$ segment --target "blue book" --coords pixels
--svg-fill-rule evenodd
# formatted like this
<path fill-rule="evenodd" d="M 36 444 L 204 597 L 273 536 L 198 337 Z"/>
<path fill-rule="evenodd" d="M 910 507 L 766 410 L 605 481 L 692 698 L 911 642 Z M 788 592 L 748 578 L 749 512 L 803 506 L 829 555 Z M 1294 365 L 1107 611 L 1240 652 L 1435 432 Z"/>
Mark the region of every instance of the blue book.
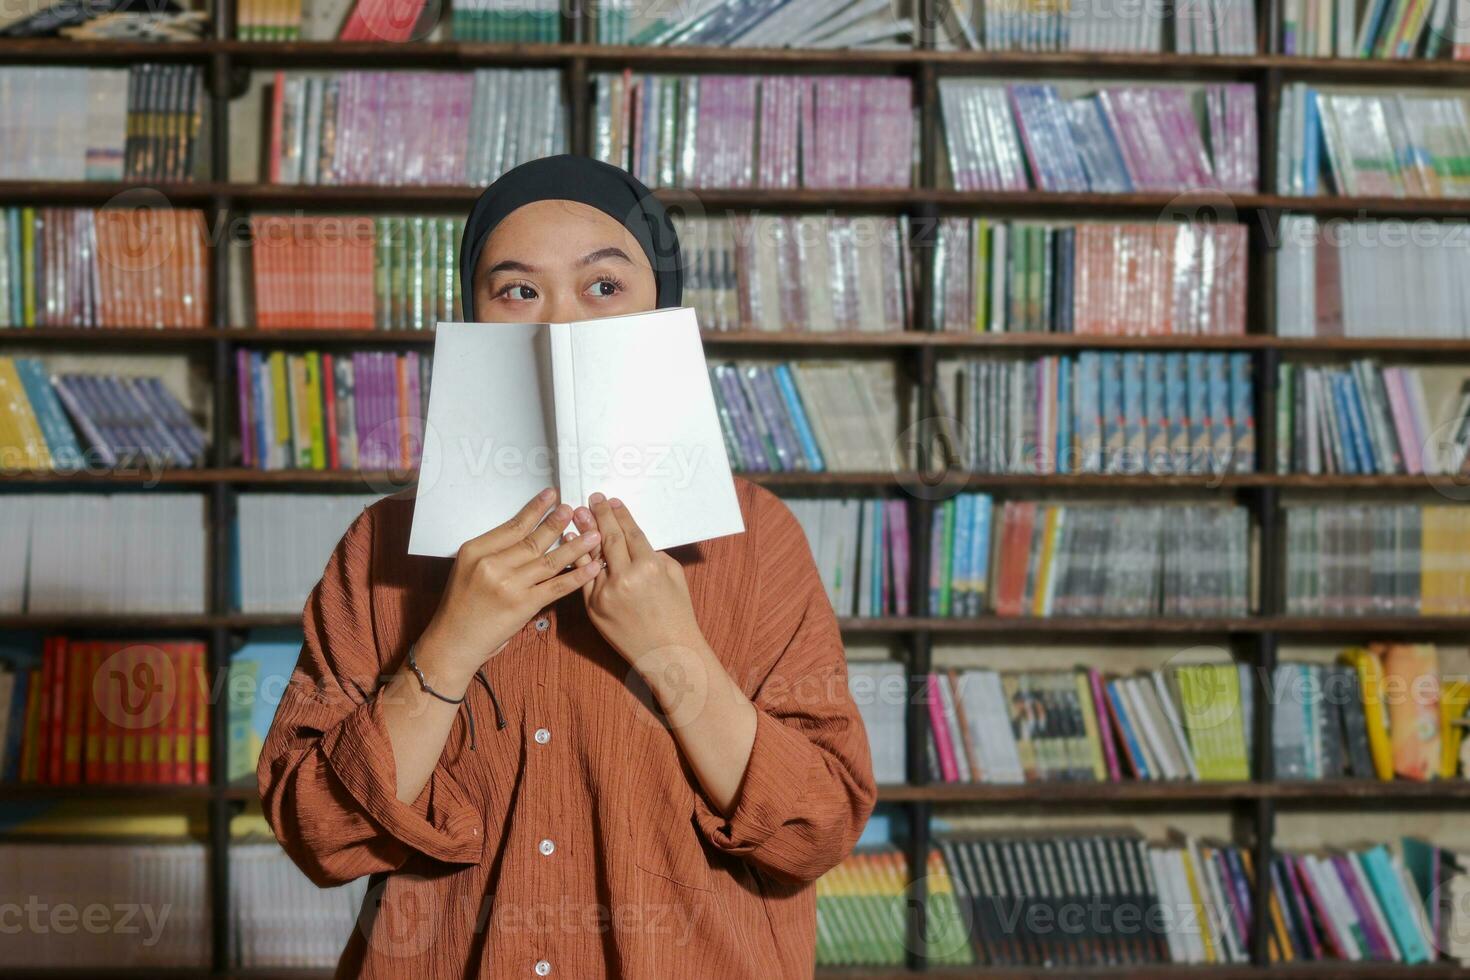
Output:
<path fill-rule="evenodd" d="M 1186 395 L 1185 360 L 1183 353 L 1171 352 L 1163 355 L 1163 411 L 1166 419 L 1168 472 L 1185 473 L 1188 469 L 1191 434 Z"/>
<path fill-rule="evenodd" d="M 958 615 L 968 614 L 970 606 L 970 592 L 972 587 L 971 548 L 975 503 L 974 494 L 962 493 L 955 497 L 955 521 L 950 598 L 950 609 Z"/>
<path fill-rule="evenodd" d="M 1169 471 L 1169 435 L 1165 393 L 1164 368 L 1164 355 L 1158 352 L 1150 352 L 1143 355 L 1143 409 L 1146 469 L 1152 473 L 1164 473 Z"/>
<path fill-rule="evenodd" d="M 1354 432 L 1359 459 L 1365 473 L 1373 474 L 1379 471 L 1376 451 L 1373 445 L 1363 399 L 1363 393 L 1356 377 L 1350 373 L 1345 373 L 1343 379 L 1350 410 L 1354 418 Z"/>
<path fill-rule="evenodd" d="M 883 576 L 886 554 L 884 546 L 884 509 L 882 500 L 874 499 L 866 502 L 869 512 L 869 533 L 867 545 L 871 558 L 870 563 L 871 573 L 868 585 L 870 602 L 869 615 L 880 616 L 884 614 L 883 595 Z"/>
<path fill-rule="evenodd" d="M 1327 378 L 1338 422 L 1337 441 L 1336 447 L 1340 460 L 1342 470 L 1348 474 L 1357 474 L 1364 471 L 1357 452 L 1358 443 L 1352 431 L 1356 424 L 1349 407 L 1347 395 L 1345 389 L 1346 376 L 1339 374 L 1328 374 Z"/>
<path fill-rule="evenodd" d="M 44 367 L 38 358 L 18 357 L 13 362 L 43 434 L 55 468 L 62 469 L 74 469 L 83 465 L 82 452 L 65 412 L 50 383 Z"/>
<path fill-rule="evenodd" d="M 789 413 L 808 463 L 808 468 L 814 472 L 825 471 L 824 459 L 814 435 L 800 397 L 790 373 L 789 366 L 783 363 L 776 366 L 774 370 L 778 388 Z"/>
<path fill-rule="evenodd" d="M 1102 430 L 1102 457 L 1103 471 L 1116 473 L 1122 460 L 1124 444 L 1124 403 L 1121 358 L 1117 353 L 1104 352 L 1099 355 L 1100 387 L 1100 410 Z"/>
<path fill-rule="evenodd" d="M 1060 473 L 1072 472 L 1074 446 L 1072 446 L 1072 399 L 1073 395 L 1071 378 L 1072 358 L 1062 357 L 1057 360 L 1057 405 L 1055 410 L 1056 428 L 1056 443 L 1054 450 L 1055 472 Z"/>
<path fill-rule="evenodd" d="M 278 705 L 293 672 L 301 649 L 300 635 L 284 631 L 262 631 L 255 635 L 231 657 L 227 687 L 227 777 L 230 782 L 253 777 L 262 747 Z"/>
<path fill-rule="evenodd" d="M 1233 428 L 1230 412 L 1230 406 L 1227 358 L 1223 353 L 1205 354 L 1207 389 L 1207 406 L 1210 436 L 1208 473 L 1220 473 L 1228 466 L 1232 450 Z"/>
<path fill-rule="evenodd" d="M 1424 963 L 1430 959 L 1430 952 L 1423 940 L 1414 912 L 1407 903 L 1418 900 L 1416 896 L 1406 894 L 1403 877 L 1394 865 L 1386 848 L 1380 844 L 1360 854 L 1361 862 L 1398 945 L 1403 961 L 1408 964 Z"/>
<path fill-rule="evenodd" d="M 1318 193 L 1320 161 L 1320 148 L 1323 137 L 1319 99 L 1319 95 L 1315 90 L 1308 88 L 1306 94 L 1305 101 L 1305 109 L 1303 153 L 1303 194 L 1310 196 Z M 1340 193 L 1349 193 L 1345 189 Z"/>
<path fill-rule="evenodd" d="M 1079 355 L 1076 385 L 1077 392 L 1074 400 L 1081 472 L 1096 473 L 1102 471 L 1103 455 L 1103 429 L 1101 415 L 1101 395 L 1100 388 L 1101 366 L 1100 357 L 1097 352 L 1085 351 Z"/>
<path fill-rule="evenodd" d="M 267 425 L 268 412 L 267 407 L 271 395 L 267 381 L 264 357 L 260 351 L 249 351 L 251 378 L 254 390 L 254 422 L 256 429 L 256 445 L 257 467 L 264 469 L 270 467 L 273 455 L 270 450 L 274 445 L 274 434 Z"/>
<path fill-rule="evenodd" d="M 1210 417 L 1208 406 L 1208 389 L 1205 366 L 1205 355 L 1197 350 L 1185 353 L 1185 392 L 1189 431 L 1186 473 L 1204 473 L 1211 445 Z"/>
<path fill-rule="evenodd" d="M 984 611 L 988 592 L 988 581 L 993 500 L 988 494 L 974 494 L 974 528 L 970 544 L 970 573 L 973 598 L 969 614 L 978 615 Z"/>
<path fill-rule="evenodd" d="M 1117 681 L 1105 682 L 1105 688 L 1124 739 L 1129 749 L 1129 755 L 1134 762 L 1137 769 L 1137 778 L 1144 781 L 1150 778 L 1144 754 L 1137 738 L 1123 699 L 1117 691 Z"/>
<path fill-rule="evenodd" d="M 1144 395 L 1144 355 L 1138 352 L 1132 352 L 1121 355 L 1123 414 L 1123 450 L 1121 460 L 1121 471 L 1128 473 L 1146 472 L 1145 462 L 1147 452 Z"/>
<path fill-rule="evenodd" d="M 1229 355 L 1229 378 L 1231 417 L 1233 427 L 1232 450 L 1233 469 L 1237 472 L 1252 472 L 1255 468 L 1255 431 L 1253 386 L 1251 372 L 1251 358 L 1247 352 L 1234 352 Z"/>

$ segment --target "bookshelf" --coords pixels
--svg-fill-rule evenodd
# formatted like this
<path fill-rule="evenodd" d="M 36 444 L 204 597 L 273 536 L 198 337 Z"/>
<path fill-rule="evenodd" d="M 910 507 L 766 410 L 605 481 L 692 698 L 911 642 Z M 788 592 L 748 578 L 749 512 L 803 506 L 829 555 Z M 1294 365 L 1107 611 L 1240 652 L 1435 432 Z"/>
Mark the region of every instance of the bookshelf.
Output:
<path fill-rule="evenodd" d="M 0 65 L 123 65 L 143 61 L 199 64 L 206 69 L 207 181 L 169 184 L 0 181 L 0 204 L 103 205 L 127 193 L 158 192 L 170 203 L 203 209 L 210 228 L 221 228 L 256 209 L 341 210 L 465 209 L 480 193 L 472 187 L 287 186 L 231 181 L 231 103 L 246 93 L 252 73 L 283 68 L 560 68 L 566 75 L 572 152 L 588 152 L 590 73 L 621 68 L 706 73 L 792 72 L 900 75 L 914 80 L 920 152 L 916 186 L 909 190 L 825 190 L 658 191 L 669 205 L 696 204 L 706 212 L 826 210 L 907 215 L 916 265 L 916 329 L 900 334 L 707 333 L 705 342 L 717 356 L 769 353 L 831 358 L 853 352 L 894 359 L 919 388 L 922 405 L 935 386 L 938 358 L 953 353 L 1097 349 L 1210 349 L 1247 351 L 1253 360 L 1260 465 L 1275 460 L 1276 367 L 1285 357 L 1426 356 L 1470 362 L 1470 339 L 1277 338 L 1273 332 L 1270 242 L 1285 210 L 1329 217 L 1470 217 L 1470 200 L 1199 194 L 968 193 L 939 187 L 941 137 L 937 79 L 947 76 L 1240 81 L 1256 87 L 1262 187 L 1273 187 L 1277 110 L 1287 82 L 1470 87 L 1470 63 L 1252 56 L 939 51 L 936 44 L 937 0 L 918 0 L 920 41 L 913 49 L 871 52 L 596 46 L 593 0 L 563 4 L 563 44 L 245 42 L 232 39 L 234 0 L 214 0 L 213 37 L 175 45 L 0 38 Z M 1023 217 L 1103 216 L 1142 219 L 1207 216 L 1240 222 L 1249 229 L 1247 334 L 1221 337 L 1095 337 L 1048 334 L 930 334 L 929 275 L 936 218 L 979 213 Z M 73 329 L 0 330 L 0 355 L 20 346 L 73 353 L 183 352 L 203 365 L 212 390 L 211 458 L 204 469 L 158 473 L 5 473 L 3 489 L 191 488 L 205 492 L 209 517 L 209 612 L 199 615 L 107 616 L 0 615 L 0 630 L 62 630 L 78 634 L 176 633 L 207 640 L 211 673 L 223 672 L 244 630 L 299 625 L 299 616 L 238 614 L 230 608 L 231 523 L 241 490 L 397 489 L 413 480 L 406 472 L 257 471 L 237 467 L 230 448 L 235 425 L 234 351 L 240 345 L 429 348 L 433 335 L 413 331 L 263 330 L 231 322 L 230 245 L 211 244 L 212 327 L 197 330 Z M 911 691 L 930 670 L 936 642 L 949 638 L 1124 642 L 1181 638 L 1219 641 L 1254 666 L 1257 705 L 1282 643 L 1295 638 L 1462 637 L 1470 623 L 1458 617 L 1293 617 L 1284 614 L 1282 494 L 1361 494 L 1365 499 L 1429 488 L 1423 477 L 1281 475 L 1263 472 L 1209 476 L 1012 476 L 948 472 L 943 488 L 1022 494 L 1062 490 L 1109 499 L 1113 494 L 1224 494 L 1248 506 L 1260 538 L 1259 609 L 1251 616 L 1227 619 L 937 618 L 926 615 L 926 583 L 913 581 L 913 617 L 841 620 L 844 635 L 892 637 L 905 645 Z M 880 802 L 906 809 L 912 832 L 905 845 L 913 887 L 907 970 L 825 968 L 824 979 L 981 975 L 975 968 L 925 968 L 922 875 L 935 807 L 971 803 L 1005 811 L 1144 812 L 1157 808 L 1229 811 L 1263 869 L 1274 849 L 1277 813 L 1293 807 L 1392 811 L 1460 808 L 1470 801 L 1470 780 L 1427 784 L 1362 781 L 1288 782 L 1273 779 L 1270 711 L 1256 711 L 1254 779 L 1248 782 L 979 785 L 931 783 L 924 772 L 928 713 L 911 697 L 907 720 L 909 781 L 880 787 Z M 214 978 L 323 978 L 326 970 L 235 970 L 229 967 L 229 818 L 256 796 L 253 787 L 225 783 L 225 700 L 212 709 L 212 782 L 203 786 L 0 786 L 0 801 L 141 799 L 207 808 Z M 1415 967 L 1337 963 L 1266 965 L 1268 876 L 1259 875 L 1255 892 L 1254 966 L 1072 969 L 1080 977 L 1176 978 L 1470 977 L 1470 969 L 1443 964 Z M 757 474 L 751 478 L 783 493 L 895 494 L 936 480 L 919 472 Z M 927 568 L 932 494 L 913 494 L 913 567 Z M 1271 50 L 1285 0 L 1258 0 L 1259 48 Z M 21 970 L 10 977 L 99 977 L 98 971 Z M 106 976 L 198 976 L 200 971 L 113 971 Z M 983 970 L 985 976 L 1042 977 L 1040 970 Z"/>

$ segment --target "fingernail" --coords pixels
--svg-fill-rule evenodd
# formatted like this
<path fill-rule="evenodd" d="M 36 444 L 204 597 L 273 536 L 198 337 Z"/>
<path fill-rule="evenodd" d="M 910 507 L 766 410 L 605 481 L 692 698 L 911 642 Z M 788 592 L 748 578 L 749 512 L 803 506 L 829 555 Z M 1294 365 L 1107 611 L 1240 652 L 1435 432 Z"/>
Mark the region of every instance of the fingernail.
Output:
<path fill-rule="evenodd" d="M 538 493 L 538 499 L 545 500 L 550 500 L 554 494 L 553 488 L 547 487 Z"/>
<path fill-rule="evenodd" d="M 592 512 L 585 507 L 578 507 L 575 512 L 575 516 L 578 522 L 584 525 L 591 522 L 593 518 Z"/>
<path fill-rule="evenodd" d="M 589 504 L 595 504 L 600 503 L 606 499 L 602 493 L 598 492 L 595 492 L 589 496 Z"/>
<path fill-rule="evenodd" d="M 619 498 L 613 497 L 610 502 L 613 507 L 620 508 L 624 505 Z"/>
<path fill-rule="evenodd" d="M 569 542 L 573 540 L 575 536 L 571 532 L 562 535 L 563 542 Z"/>

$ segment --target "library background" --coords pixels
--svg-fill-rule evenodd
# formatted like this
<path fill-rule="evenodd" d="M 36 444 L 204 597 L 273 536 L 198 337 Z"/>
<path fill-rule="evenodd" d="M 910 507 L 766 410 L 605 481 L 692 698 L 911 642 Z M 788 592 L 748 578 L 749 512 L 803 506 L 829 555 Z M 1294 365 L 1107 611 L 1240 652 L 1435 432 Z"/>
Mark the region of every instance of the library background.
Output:
<path fill-rule="evenodd" d="M 260 815 L 253 775 L 262 737 L 300 646 L 300 608 L 340 533 L 367 502 L 413 483 L 436 321 L 455 319 L 460 219 L 480 188 L 515 163 L 554 152 L 585 153 L 631 169 L 675 212 L 732 464 L 787 499 L 804 526 L 846 636 L 850 684 L 869 731 L 881 801 L 854 855 L 818 882 L 817 976 L 997 975 L 1470 977 L 1470 751 L 1465 750 L 1470 599 L 1470 3 L 1465 0 L 669 0 L 216 0 L 210 5 L 14 0 L 0 10 L 0 970 L 8 976 L 325 977 L 355 923 L 367 883 L 319 891 L 283 856 Z"/>

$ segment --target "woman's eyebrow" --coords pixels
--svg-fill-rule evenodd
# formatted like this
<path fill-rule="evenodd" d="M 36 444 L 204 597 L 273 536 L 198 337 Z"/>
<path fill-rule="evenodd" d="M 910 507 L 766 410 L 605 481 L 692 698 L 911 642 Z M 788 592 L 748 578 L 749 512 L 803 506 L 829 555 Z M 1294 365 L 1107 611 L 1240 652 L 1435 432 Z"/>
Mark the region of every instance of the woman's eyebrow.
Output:
<path fill-rule="evenodd" d="M 528 274 L 533 273 L 536 269 L 524 263 L 514 260 L 504 260 L 494 265 L 481 274 L 485 279 L 491 277 L 501 272 L 518 272 Z"/>
<path fill-rule="evenodd" d="M 613 246 L 609 246 L 590 252 L 579 260 L 578 266 L 586 266 L 607 258 L 618 259 L 631 264 L 631 260 L 623 249 Z"/>

